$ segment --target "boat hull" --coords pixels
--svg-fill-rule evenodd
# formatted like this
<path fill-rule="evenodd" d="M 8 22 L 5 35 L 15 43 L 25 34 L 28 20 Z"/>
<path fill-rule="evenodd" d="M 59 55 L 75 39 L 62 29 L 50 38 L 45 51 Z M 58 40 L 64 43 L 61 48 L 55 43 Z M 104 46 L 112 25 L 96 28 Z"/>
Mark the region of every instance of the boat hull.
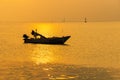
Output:
<path fill-rule="evenodd" d="M 71 36 L 66 36 L 64 37 L 60 37 L 46 38 L 34 39 L 35 38 L 28 39 L 24 39 L 24 43 L 30 43 L 43 44 L 64 44 L 70 37 Z"/>

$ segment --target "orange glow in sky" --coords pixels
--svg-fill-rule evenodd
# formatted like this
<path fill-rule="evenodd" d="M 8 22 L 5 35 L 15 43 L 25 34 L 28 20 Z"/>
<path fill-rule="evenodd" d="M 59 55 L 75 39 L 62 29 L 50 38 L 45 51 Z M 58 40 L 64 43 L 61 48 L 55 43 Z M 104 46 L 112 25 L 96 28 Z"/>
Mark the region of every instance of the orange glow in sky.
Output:
<path fill-rule="evenodd" d="M 120 20 L 120 0 L 0 0 L 0 21 L 29 21 L 33 22 L 46 21 L 59 21 L 63 20 L 63 18 L 71 19 L 75 18 L 82 18 L 86 17 L 90 20 L 92 21 L 93 20 L 95 21 L 100 20 L 104 21 L 105 20 Z"/>

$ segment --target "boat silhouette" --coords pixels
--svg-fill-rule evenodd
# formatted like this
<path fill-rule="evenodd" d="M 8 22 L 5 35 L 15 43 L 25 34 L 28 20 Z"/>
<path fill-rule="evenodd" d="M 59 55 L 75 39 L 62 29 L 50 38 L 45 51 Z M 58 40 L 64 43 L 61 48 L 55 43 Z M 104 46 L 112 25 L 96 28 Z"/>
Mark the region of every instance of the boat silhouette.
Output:
<path fill-rule="evenodd" d="M 23 34 L 23 39 L 24 37 L 23 41 L 24 39 L 24 43 L 30 43 L 43 44 L 64 44 L 71 36 L 55 37 L 48 37 L 48 38 L 44 36 L 41 34 L 37 33 L 37 29 L 36 31 L 32 30 L 31 34 L 35 37 L 31 38 L 28 38 L 30 37 L 26 34 Z M 39 35 L 39 39 L 38 37 Z"/>

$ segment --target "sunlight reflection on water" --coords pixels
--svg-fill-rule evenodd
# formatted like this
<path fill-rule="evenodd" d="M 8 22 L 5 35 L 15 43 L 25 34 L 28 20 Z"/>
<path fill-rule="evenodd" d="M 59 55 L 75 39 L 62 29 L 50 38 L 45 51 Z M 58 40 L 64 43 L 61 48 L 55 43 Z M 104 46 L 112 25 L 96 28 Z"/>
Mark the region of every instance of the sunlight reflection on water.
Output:
<path fill-rule="evenodd" d="M 31 56 L 34 63 L 35 62 L 36 64 L 45 63 L 43 64 L 52 63 L 54 60 L 55 62 L 54 58 L 54 54 L 47 49 L 41 49 L 39 46 L 37 47 L 33 50 L 33 52 Z M 46 47 L 47 47 L 47 46 L 46 45 Z"/>

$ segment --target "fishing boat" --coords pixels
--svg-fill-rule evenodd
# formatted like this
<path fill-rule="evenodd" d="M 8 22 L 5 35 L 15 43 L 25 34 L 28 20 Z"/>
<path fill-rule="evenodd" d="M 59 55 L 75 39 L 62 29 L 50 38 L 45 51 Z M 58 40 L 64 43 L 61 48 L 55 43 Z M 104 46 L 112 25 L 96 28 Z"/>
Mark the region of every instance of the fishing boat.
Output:
<path fill-rule="evenodd" d="M 23 34 L 23 39 L 24 37 L 23 41 L 24 39 L 24 43 L 30 43 L 43 44 L 64 44 L 71 36 L 55 37 L 48 37 L 48 38 L 44 36 L 43 35 L 38 33 L 36 29 L 36 31 L 32 30 L 31 34 L 35 37 L 31 38 L 28 38 L 30 37 L 26 34 Z M 39 37 L 38 38 L 38 36 L 39 36 Z"/>

